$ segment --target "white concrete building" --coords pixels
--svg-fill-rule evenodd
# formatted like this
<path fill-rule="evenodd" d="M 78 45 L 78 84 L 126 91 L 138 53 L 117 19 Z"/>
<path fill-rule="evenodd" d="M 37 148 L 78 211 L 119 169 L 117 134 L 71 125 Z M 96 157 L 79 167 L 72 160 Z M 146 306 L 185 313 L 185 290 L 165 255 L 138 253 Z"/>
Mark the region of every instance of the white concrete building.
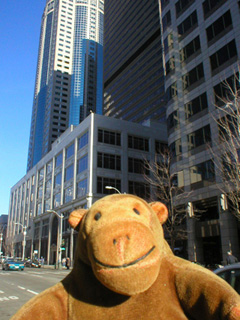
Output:
<path fill-rule="evenodd" d="M 61 245 L 64 249 L 61 256 L 68 256 L 73 260 L 76 234 L 70 229 L 67 221 L 70 212 L 77 208 L 91 206 L 93 202 L 102 197 L 116 191 L 105 189 L 106 185 L 117 188 L 121 192 L 135 194 L 146 199 L 150 199 L 150 187 L 144 179 L 143 173 L 145 160 L 154 160 L 156 150 L 160 144 L 166 145 L 167 137 L 166 126 L 153 121 L 149 121 L 142 125 L 99 115 L 92 113 L 76 127 L 72 126 L 67 130 L 53 143 L 51 151 L 44 156 L 11 190 L 7 235 L 8 253 L 15 256 L 21 256 L 25 247 L 25 257 L 33 256 L 44 257 L 46 263 L 53 264 L 59 259 L 58 250 L 61 233 L 63 241 Z M 55 213 L 47 211 L 54 210 L 59 216 L 63 215 L 62 233 L 60 219 Z M 26 244 L 22 232 L 26 230 Z"/>

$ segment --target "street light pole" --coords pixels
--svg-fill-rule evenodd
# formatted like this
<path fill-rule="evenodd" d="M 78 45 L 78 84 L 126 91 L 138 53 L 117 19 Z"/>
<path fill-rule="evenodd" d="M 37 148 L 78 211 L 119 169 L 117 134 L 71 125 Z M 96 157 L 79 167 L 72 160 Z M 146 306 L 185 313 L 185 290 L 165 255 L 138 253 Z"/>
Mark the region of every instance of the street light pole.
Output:
<path fill-rule="evenodd" d="M 21 223 L 18 222 L 14 224 L 18 224 L 22 226 L 23 230 L 23 246 L 22 259 L 24 262 L 25 258 L 25 254 L 26 240 L 26 236 L 27 232 L 26 230 L 27 226 L 23 226 Z"/>
<path fill-rule="evenodd" d="M 116 188 L 112 186 L 105 186 L 105 189 L 114 190 L 118 193 L 121 194 L 121 192 Z"/>
<path fill-rule="evenodd" d="M 58 250 L 58 269 L 61 269 L 62 255 L 62 251 L 61 247 L 62 241 L 62 221 L 64 217 L 64 215 L 63 214 L 59 215 L 56 211 L 52 210 L 47 210 L 47 212 L 52 213 L 54 213 L 60 220 L 60 230 L 59 235 L 58 239 L 59 237 Z"/>
<path fill-rule="evenodd" d="M 3 235 L 3 233 L 0 233 L 0 243 L 1 241 L 0 250 L 0 257 L 1 259 L 3 254 L 2 249 Z M 2 258 L 1 261 L 2 263 Z"/>

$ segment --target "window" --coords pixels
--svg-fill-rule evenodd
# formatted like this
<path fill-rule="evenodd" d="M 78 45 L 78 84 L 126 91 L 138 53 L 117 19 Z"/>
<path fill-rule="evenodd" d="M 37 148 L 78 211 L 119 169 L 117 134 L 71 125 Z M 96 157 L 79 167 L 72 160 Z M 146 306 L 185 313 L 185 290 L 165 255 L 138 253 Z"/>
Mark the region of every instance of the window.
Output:
<path fill-rule="evenodd" d="M 69 202 L 73 200 L 73 187 L 71 186 L 67 187 L 69 188 L 64 189 L 64 203 L 65 203 Z"/>
<path fill-rule="evenodd" d="M 78 198 L 86 195 L 87 193 L 87 179 L 83 179 L 85 180 L 82 180 L 78 182 L 77 183 L 77 196 Z"/>
<path fill-rule="evenodd" d="M 146 167 L 145 162 L 145 161 L 141 159 L 133 158 L 129 157 L 128 160 L 128 172 L 132 173 L 143 174 L 149 175 L 149 169 Z"/>
<path fill-rule="evenodd" d="M 51 192 L 52 180 L 53 179 L 50 179 L 46 181 L 45 188 L 45 192 L 46 194 Z"/>
<path fill-rule="evenodd" d="M 218 8 L 223 4 L 225 3 L 225 0 L 208 0 L 204 1 L 202 5 L 203 5 L 203 7 L 204 15 L 205 19 L 210 15 Z"/>
<path fill-rule="evenodd" d="M 175 70 L 175 59 L 174 57 L 170 57 L 170 59 L 166 62 L 165 66 L 166 74 L 167 75 L 171 72 Z"/>
<path fill-rule="evenodd" d="M 185 19 L 177 28 L 178 28 L 178 32 L 179 36 L 182 36 L 192 29 L 192 28 L 197 26 L 198 25 L 197 14 L 196 9 L 192 14 Z"/>
<path fill-rule="evenodd" d="M 73 169 L 73 164 L 71 165 L 65 169 L 65 181 L 67 181 L 73 178 L 73 171 L 74 167 Z"/>
<path fill-rule="evenodd" d="M 39 181 L 43 180 L 44 174 L 44 168 L 41 168 L 39 171 Z"/>
<path fill-rule="evenodd" d="M 166 29 L 168 25 L 169 26 L 171 23 L 171 14 L 170 9 L 164 16 L 162 20 L 163 29 L 163 33 Z"/>
<path fill-rule="evenodd" d="M 56 163 L 56 167 L 60 166 L 61 164 L 62 166 L 62 159 L 63 161 L 62 153 L 58 154 L 60 155 L 57 155 L 55 159 Z"/>
<path fill-rule="evenodd" d="M 70 146 L 66 148 L 66 159 L 71 158 L 69 157 L 73 156 L 74 152 L 74 144 L 71 144 Z"/>
<path fill-rule="evenodd" d="M 202 63 L 188 72 L 182 77 L 182 80 L 183 90 L 185 90 L 195 83 L 204 78 L 204 74 L 203 65 Z"/>
<path fill-rule="evenodd" d="M 100 142 L 108 144 L 121 146 L 121 134 L 113 131 L 109 131 L 101 129 L 99 129 L 98 132 L 98 142 Z"/>
<path fill-rule="evenodd" d="M 168 117 L 167 120 L 167 124 L 168 130 L 172 130 L 171 129 L 176 127 L 179 126 L 179 119 L 178 110 L 173 111 Z"/>
<path fill-rule="evenodd" d="M 171 33 L 169 34 L 168 34 L 166 38 L 164 40 L 164 49 L 165 55 L 173 46 L 173 34 Z"/>
<path fill-rule="evenodd" d="M 47 163 L 47 175 L 52 172 L 53 164 L 52 160 L 51 162 Z"/>
<path fill-rule="evenodd" d="M 59 187 L 57 186 L 61 186 L 62 176 L 62 172 L 58 173 L 55 177 L 54 184 L 54 188 Z"/>
<path fill-rule="evenodd" d="M 88 132 L 87 132 L 81 136 L 78 140 L 78 150 L 82 149 L 82 148 L 88 144 Z"/>
<path fill-rule="evenodd" d="M 141 182 L 133 181 L 129 181 L 128 188 L 129 186 L 129 194 L 133 194 L 138 196 L 144 199 L 148 200 L 150 196 L 150 188 L 149 184 L 146 184 Z"/>
<path fill-rule="evenodd" d="M 200 39 L 198 35 L 195 39 L 194 39 L 183 48 L 180 51 L 180 59 L 181 63 L 182 63 L 194 54 L 194 53 L 199 51 L 200 53 Z"/>
<path fill-rule="evenodd" d="M 161 9 L 163 9 L 169 2 L 169 0 L 161 0 Z"/>
<path fill-rule="evenodd" d="M 145 151 L 149 151 L 149 143 L 148 139 L 143 138 L 129 135 L 128 138 L 128 148 L 130 148 Z"/>
<path fill-rule="evenodd" d="M 168 149 L 168 144 L 157 140 L 155 142 L 155 151 L 158 155 L 159 154 L 166 152 Z"/>
<path fill-rule="evenodd" d="M 34 225 L 34 239 L 39 239 L 40 231 L 40 222 L 36 222 Z"/>
<path fill-rule="evenodd" d="M 178 93 L 177 90 L 177 82 L 172 83 L 167 89 L 166 92 L 166 97 L 168 101 L 169 101 L 175 97 L 176 97 Z"/>
<path fill-rule="evenodd" d="M 223 142 L 228 140 L 232 137 L 239 137 L 239 133 L 238 116 L 233 114 L 231 115 L 229 114 L 225 116 L 218 120 L 218 124 L 219 140 Z"/>
<path fill-rule="evenodd" d="M 217 105 L 223 105 L 224 103 L 224 101 L 222 100 L 226 99 L 233 100 L 234 98 L 232 91 L 235 92 L 235 91 L 240 89 L 239 77 L 239 73 L 237 72 L 238 73 L 234 74 L 226 79 L 215 86 L 214 85 L 214 89 L 215 101 Z"/>
<path fill-rule="evenodd" d="M 182 14 L 195 0 L 180 0 L 176 2 L 175 6 L 176 12 L 176 16 L 179 17 L 181 13 Z"/>
<path fill-rule="evenodd" d="M 42 223 L 42 237 L 48 237 L 49 227 L 49 219 L 44 219 Z"/>
<path fill-rule="evenodd" d="M 115 179 L 103 177 L 97 177 L 97 193 L 108 194 L 112 194 L 113 192 L 113 190 L 110 190 L 105 188 L 106 186 L 110 186 L 114 187 L 120 191 L 121 193 L 121 180 L 119 179 Z"/>
<path fill-rule="evenodd" d="M 185 113 L 185 118 L 188 119 L 195 115 L 203 110 L 208 108 L 208 106 L 207 95 L 205 91 L 204 93 L 190 101 L 184 105 Z"/>
<path fill-rule="evenodd" d="M 54 207 L 59 207 L 61 203 L 61 193 L 58 193 L 54 195 Z"/>
<path fill-rule="evenodd" d="M 228 10 L 225 14 L 218 19 L 211 25 L 206 29 L 206 31 L 208 42 L 215 38 L 216 36 L 220 34 L 227 28 L 232 25 L 232 20 L 230 10 Z"/>
<path fill-rule="evenodd" d="M 205 126 L 187 135 L 188 145 L 188 149 L 189 151 L 200 146 L 205 144 L 209 142 L 211 142 L 211 136 L 210 125 Z"/>
<path fill-rule="evenodd" d="M 43 186 L 41 186 L 43 185 L 39 186 L 37 195 L 38 199 L 41 199 L 43 194 Z"/>
<path fill-rule="evenodd" d="M 179 139 L 170 144 L 170 146 L 169 146 L 172 157 L 177 157 L 181 155 L 182 154 L 182 150 L 181 139 Z"/>
<path fill-rule="evenodd" d="M 121 170 L 121 157 L 117 155 L 102 153 L 98 153 L 98 167 L 101 168 L 116 170 Z"/>
<path fill-rule="evenodd" d="M 50 209 L 51 201 L 50 197 L 48 200 L 47 198 L 44 202 L 44 211 L 46 211 Z"/>
<path fill-rule="evenodd" d="M 210 57 L 211 68 L 213 72 L 216 68 L 217 68 L 224 64 L 224 63 L 228 61 L 232 58 L 235 57 L 237 58 L 237 51 L 236 47 L 235 40 L 233 40 L 220 49 Z"/>
<path fill-rule="evenodd" d="M 88 155 L 85 155 L 85 156 L 79 159 L 77 163 L 77 174 L 78 174 L 86 170 L 87 170 L 88 166 Z"/>
<path fill-rule="evenodd" d="M 37 204 L 37 215 L 41 215 L 42 213 L 42 202 L 41 202 Z"/>
<path fill-rule="evenodd" d="M 194 189 L 207 186 L 215 182 L 215 175 L 214 168 L 214 164 L 212 160 L 208 160 L 208 161 L 190 167 L 190 176 L 191 188 Z"/>

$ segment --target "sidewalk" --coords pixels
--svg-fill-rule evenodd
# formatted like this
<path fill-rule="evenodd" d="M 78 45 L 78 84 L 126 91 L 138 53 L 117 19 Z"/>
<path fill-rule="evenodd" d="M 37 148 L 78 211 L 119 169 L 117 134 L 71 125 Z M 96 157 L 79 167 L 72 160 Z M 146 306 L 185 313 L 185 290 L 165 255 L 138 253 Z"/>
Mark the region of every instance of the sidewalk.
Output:
<path fill-rule="evenodd" d="M 49 269 L 64 270 L 68 270 L 66 267 L 61 267 L 61 269 L 58 269 L 58 266 L 54 265 L 48 265 L 44 264 L 43 266 L 40 266 L 44 269 Z M 72 269 L 70 266 L 69 270 L 71 270 Z"/>

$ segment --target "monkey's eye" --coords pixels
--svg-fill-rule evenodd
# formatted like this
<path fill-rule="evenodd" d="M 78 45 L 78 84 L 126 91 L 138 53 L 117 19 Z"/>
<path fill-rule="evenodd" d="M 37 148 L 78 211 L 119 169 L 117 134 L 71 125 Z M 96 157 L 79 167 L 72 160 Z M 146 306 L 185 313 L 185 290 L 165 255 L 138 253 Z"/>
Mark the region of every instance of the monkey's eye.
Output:
<path fill-rule="evenodd" d="M 136 214 L 140 215 L 140 213 L 135 207 L 133 210 Z"/>
<path fill-rule="evenodd" d="M 95 214 L 94 218 L 97 222 L 101 217 L 102 216 L 100 212 L 99 212 Z"/>

